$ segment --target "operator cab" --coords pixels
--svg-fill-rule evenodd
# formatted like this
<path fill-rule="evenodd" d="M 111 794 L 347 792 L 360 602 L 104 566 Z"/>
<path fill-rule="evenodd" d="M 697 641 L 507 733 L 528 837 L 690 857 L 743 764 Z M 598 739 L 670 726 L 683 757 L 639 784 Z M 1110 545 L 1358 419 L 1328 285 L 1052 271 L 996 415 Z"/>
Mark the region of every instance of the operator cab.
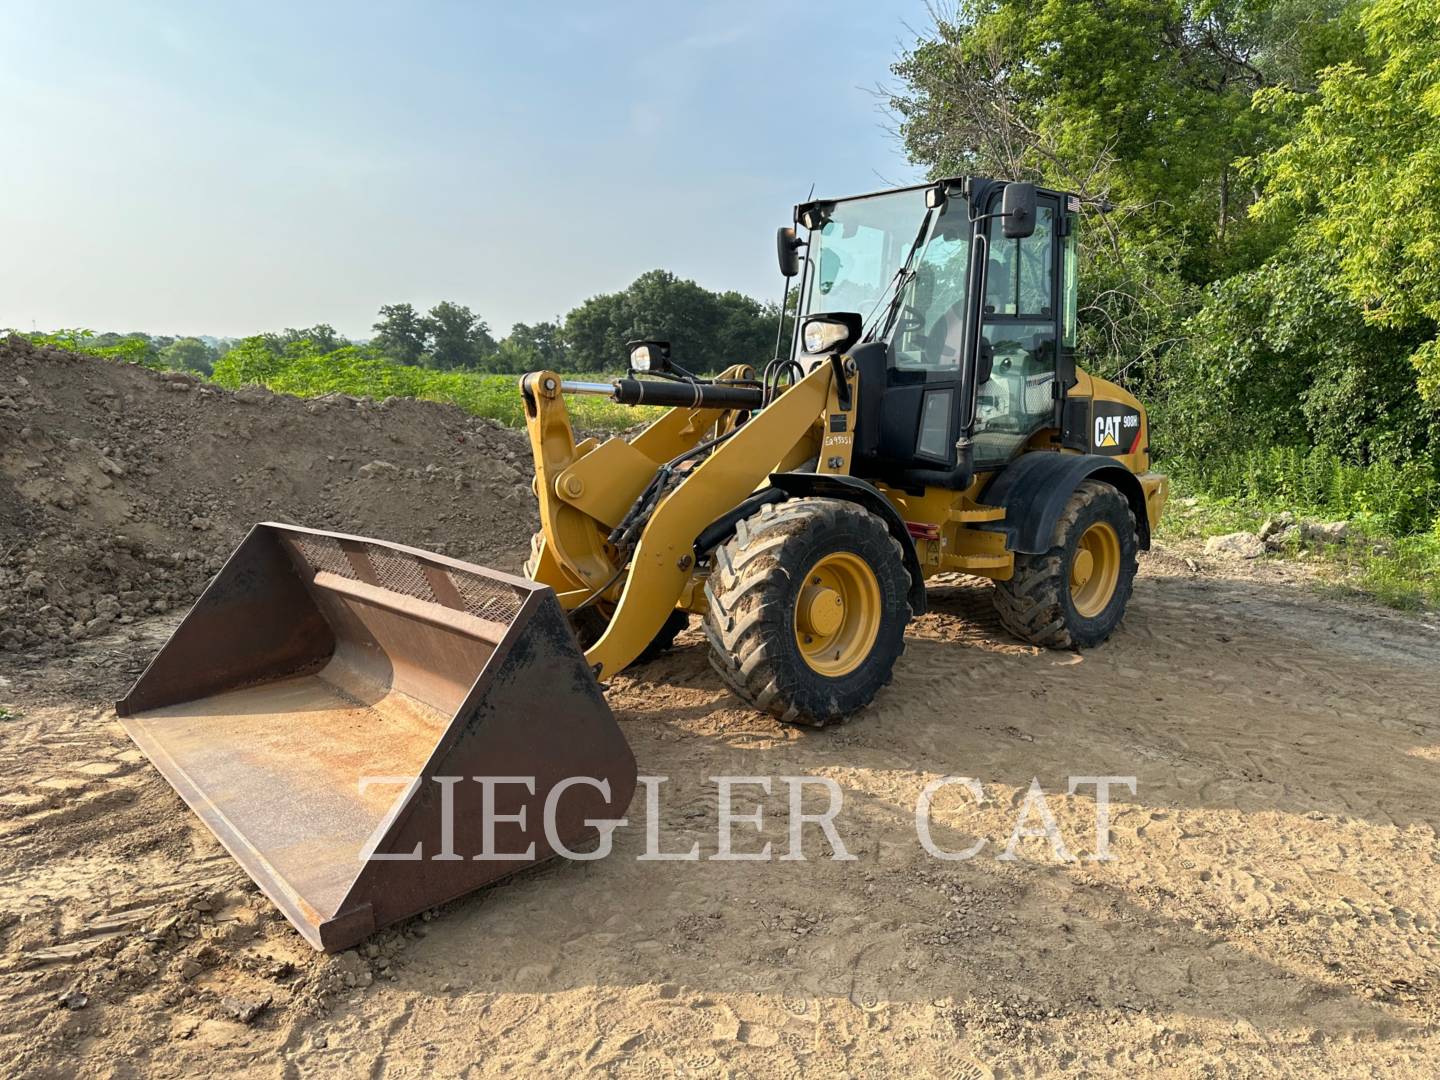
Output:
<path fill-rule="evenodd" d="M 796 224 L 807 229 L 800 272 L 799 318 L 791 355 L 803 364 L 821 358 L 805 352 L 804 321 L 824 314 L 859 316 L 860 331 L 846 350 L 859 367 L 861 391 L 855 428 L 854 472 L 901 486 L 966 487 L 975 473 L 999 468 L 1018 455 L 1040 429 L 1059 428 L 1065 391 L 1074 384 L 1077 200 L 1060 192 L 980 178 L 964 178 L 848 199 L 812 202 L 796 207 Z M 1018 228 L 1004 213 L 1006 187 L 1021 188 L 1031 219 Z M 979 340 L 967 338 L 967 318 L 979 319 Z"/>

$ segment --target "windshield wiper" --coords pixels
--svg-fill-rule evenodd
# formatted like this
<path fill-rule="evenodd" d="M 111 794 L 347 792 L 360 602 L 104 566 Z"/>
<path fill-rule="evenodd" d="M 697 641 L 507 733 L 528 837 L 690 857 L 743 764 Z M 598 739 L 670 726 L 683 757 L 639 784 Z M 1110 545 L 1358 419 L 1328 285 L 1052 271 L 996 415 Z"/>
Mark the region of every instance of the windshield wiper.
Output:
<path fill-rule="evenodd" d="M 931 223 L 936 212 L 928 207 L 905 260 L 896 273 L 886 292 L 893 286 L 894 290 L 885 309 L 884 318 L 879 327 L 879 337 L 882 338 L 888 334 L 898 315 L 906 287 L 917 271 L 913 265 L 928 235 Z M 875 327 L 872 322 L 869 330 L 863 335 L 862 340 L 876 340 Z M 882 302 L 886 294 L 882 293 Z"/>
<path fill-rule="evenodd" d="M 862 340 L 870 340 L 872 331 L 874 330 L 876 317 L 883 305 L 887 314 L 885 329 L 887 329 L 890 321 L 889 312 L 889 306 L 893 301 L 894 296 L 898 296 L 908 278 L 906 274 L 906 266 L 902 265 L 895 273 L 882 291 L 866 317 L 864 325 L 868 328 L 862 335 Z M 891 289 L 897 289 L 896 293 L 892 294 Z"/>

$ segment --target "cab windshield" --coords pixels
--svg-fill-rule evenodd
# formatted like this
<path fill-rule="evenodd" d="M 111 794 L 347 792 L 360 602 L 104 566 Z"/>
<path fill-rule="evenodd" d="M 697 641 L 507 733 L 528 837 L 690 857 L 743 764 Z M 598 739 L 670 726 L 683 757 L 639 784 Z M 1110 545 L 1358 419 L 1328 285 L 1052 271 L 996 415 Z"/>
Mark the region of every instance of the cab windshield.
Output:
<path fill-rule="evenodd" d="M 923 190 L 917 189 L 836 202 L 827 224 L 809 234 L 809 255 L 811 263 L 803 308 L 804 313 L 857 312 L 869 322 L 881 302 L 886 299 L 897 274 L 911 250 L 926 213 Z"/>
<path fill-rule="evenodd" d="M 826 225 L 810 233 L 810 269 L 802 313 L 855 312 L 863 317 L 869 338 L 888 331 L 896 367 L 921 369 L 958 365 L 959 327 L 963 309 L 969 246 L 968 202 L 956 192 L 927 221 L 924 188 L 837 202 Z"/>

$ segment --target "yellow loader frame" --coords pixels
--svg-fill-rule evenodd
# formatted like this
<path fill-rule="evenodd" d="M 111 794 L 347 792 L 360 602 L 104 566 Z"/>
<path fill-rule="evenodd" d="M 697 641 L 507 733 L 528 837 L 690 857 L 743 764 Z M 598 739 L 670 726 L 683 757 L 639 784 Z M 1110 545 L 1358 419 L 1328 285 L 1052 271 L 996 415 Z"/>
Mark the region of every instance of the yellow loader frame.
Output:
<path fill-rule="evenodd" d="M 773 474 L 788 473 L 815 459 L 815 473 L 849 476 L 855 425 L 832 422 L 860 398 L 859 374 L 852 360 L 843 357 L 815 362 L 809 372 L 743 421 L 738 410 L 712 407 L 672 408 L 632 439 L 576 440 L 564 398 L 576 385 L 549 371 L 529 373 L 520 382 L 532 452 L 541 529 L 526 569 L 529 578 L 552 587 L 567 612 L 598 602 L 614 609 L 603 633 L 584 653 L 600 680 L 620 672 L 641 655 L 675 609 L 703 615 L 706 607 L 702 573 L 698 572 L 694 543 L 704 529 L 767 484 Z M 1015 562 L 1003 532 L 974 529 L 974 525 L 1004 521 L 1006 508 L 981 504 L 979 496 L 995 473 L 979 473 L 963 492 L 932 487 L 917 495 L 875 483 L 906 525 L 922 578 L 957 571 L 1007 581 Z M 725 437 L 656 504 L 627 566 L 607 538 L 665 465 L 706 440 Z M 1144 491 L 1147 527 L 1157 522 L 1167 494 L 1166 478 L 1148 471 L 1148 451 L 1117 457 L 1114 462 L 1136 476 Z M 1073 394 L 1139 404 L 1122 388 L 1082 373 Z M 754 368 L 738 364 L 719 375 L 715 382 L 754 380 Z M 1028 449 L 1056 452 L 1048 431 L 1041 431 Z"/>

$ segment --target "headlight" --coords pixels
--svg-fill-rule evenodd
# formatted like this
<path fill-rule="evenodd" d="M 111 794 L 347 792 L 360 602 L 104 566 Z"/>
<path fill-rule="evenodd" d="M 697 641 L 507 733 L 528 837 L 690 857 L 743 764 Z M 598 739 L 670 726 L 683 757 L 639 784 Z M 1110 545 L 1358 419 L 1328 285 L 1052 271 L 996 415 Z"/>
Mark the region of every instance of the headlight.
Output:
<path fill-rule="evenodd" d="M 804 351 L 809 354 L 818 354 L 830 351 L 844 344 L 851 335 L 851 327 L 844 322 L 821 318 L 816 318 L 805 321 L 802 338 Z"/>
<path fill-rule="evenodd" d="M 657 340 L 639 340 L 626 343 L 631 371 L 643 373 L 662 373 L 670 370 L 670 346 L 668 342 Z"/>

